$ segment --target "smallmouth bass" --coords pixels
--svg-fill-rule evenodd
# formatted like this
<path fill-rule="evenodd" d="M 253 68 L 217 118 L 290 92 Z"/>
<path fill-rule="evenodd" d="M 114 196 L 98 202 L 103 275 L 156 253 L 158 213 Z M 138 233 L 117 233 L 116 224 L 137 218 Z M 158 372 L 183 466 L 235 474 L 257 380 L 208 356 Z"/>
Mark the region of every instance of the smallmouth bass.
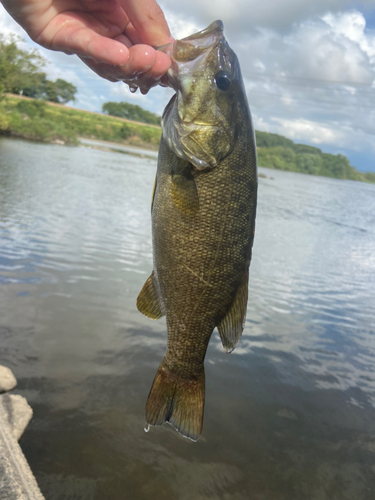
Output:
<path fill-rule="evenodd" d="M 223 23 L 217 20 L 204 30 L 174 43 L 163 50 L 170 51 L 172 66 L 168 73 L 169 84 L 177 91 L 165 109 L 162 120 L 162 133 L 152 205 L 152 222 L 154 269 L 136 300 L 139 311 L 154 320 L 166 315 L 168 338 L 166 353 L 156 374 L 146 405 L 146 422 L 154 426 L 169 422 L 185 437 L 196 441 L 201 433 L 203 418 L 205 383 L 204 360 L 208 344 L 213 331 L 217 326 L 225 351 L 231 352 L 237 344 L 243 331 L 247 306 L 249 269 L 255 224 L 257 189 L 257 166 L 255 136 L 237 57 L 230 48 L 223 34 Z"/>

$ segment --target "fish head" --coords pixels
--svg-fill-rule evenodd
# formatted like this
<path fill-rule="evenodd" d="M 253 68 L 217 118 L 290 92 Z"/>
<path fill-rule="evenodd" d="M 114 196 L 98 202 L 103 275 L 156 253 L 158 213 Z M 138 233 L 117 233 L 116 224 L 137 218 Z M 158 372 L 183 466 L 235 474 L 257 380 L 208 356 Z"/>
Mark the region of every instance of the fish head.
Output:
<path fill-rule="evenodd" d="M 164 50 L 171 56 L 172 65 L 167 75 L 169 84 L 176 92 L 164 112 L 162 120 L 163 136 L 171 150 L 179 157 L 186 160 L 199 170 L 217 166 L 233 149 L 240 120 L 237 112 L 239 94 L 244 94 L 241 73 L 237 57 L 226 41 L 223 32 L 223 22 L 215 21 L 206 29 L 183 39 L 175 41 Z"/>

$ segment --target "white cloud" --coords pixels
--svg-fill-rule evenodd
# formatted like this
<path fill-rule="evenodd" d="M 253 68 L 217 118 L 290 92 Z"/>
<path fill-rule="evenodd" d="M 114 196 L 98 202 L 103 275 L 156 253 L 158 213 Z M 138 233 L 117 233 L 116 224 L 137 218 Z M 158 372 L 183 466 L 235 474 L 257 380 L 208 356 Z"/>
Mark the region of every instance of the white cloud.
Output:
<path fill-rule="evenodd" d="M 167 20 L 171 32 L 174 38 L 179 39 L 183 38 L 192 34 L 202 29 L 202 27 L 196 22 L 191 19 L 189 20 L 176 14 L 168 8 L 164 8 L 164 13 Z"/>
<path fill-rule="evenodd" d="M 10 17 L 1 4 L 0 5 L 0 32 L 3 36 L 7 37 L 11 34 L 15 34 L 23 38 L 27 38 L 27 35 L 23 29 Z"/>
<path fill-rule="evenodd" d="M 253 34 L 248 34 L 242 42 L 237 51 L 243 66 L 244 77 L 253 73 L 275 73 L 277 78 L 289 77 L 336 82 L 372 83 L 375 77 L 373 61 L 368 57 L 367 49 L 375 43 L 375 34 L 362 32 L 361 44 L 353 40 L 344 33 L 338 33 L 336 27 L 326 22 L 327 16 L 323 19 L 316 18 L 294 26 L 287 34 L 281 34 L 268 30 L 260 30 Z M 361 13 L 355 11 L 355 19 L 360 18 L 365 21 Z M 336 19 L 330 14 L 330 21 Z M 258 69 L 261 64 L 262 70 Z"/>
<path fill-rule="evenodd" d="M 250 105 L 253 111 L 256 126 L 261 130 L 279 133 L 297 141 L 338 150 L 367 151 L 369 156 L 374 155 L 375 133 L 375 62 L 372 53 L 375 42 L 375 32 L 366 29 L 365 16 L 358 11 L 351 10 L 346 12 L 329 13 L 319 18 L 315 17 L 294 25 L 287 33 L 266 29 L 259 29 L 242 37 L 241 44 L 233 44 L 241 63 Z"/>
<path fill-rule="evenodd" d="M 338 38 L 342 37 L 346 38 L 359 45 L 360 49 L 366 54 L 367 54 L 373 64 L 375 63 L 375 34 L 372 36 L 365 33 L 366 21 L 363 15 L 357 11 L 352 11 L 350 12 L 341 12 L 335 16 L 331 13 L 326 14 L 322 19 L 330 26 L 333 32 Z"/>
<path fill-rule="evenodd" d="M 278 118 L 271 119 L 278 125 L 278 129 L 283 136 L 287 132 L 288 137 L 297 142 L 303 142 L 307 141 L 317 145 L 324 143 L 329 144 L 336 144 L 342 146 L 344 143 L 345 133 L 334 125 L 332 126 L 323 125 L 306 119 L 294 120 L 290 120 Z"/>
<path fill-rule="evenodd" d="M 353 0 L 305 0 L 233 0 L 229 2 L 225 0 L 182 0 L 178 2 L 174 0 L 161 0 L 159 5 L 182 18 L 189 16 L 190 21 L 193 13 L 201 29 L 205 27 L 201 23 L 208 25 L 215 19 L 222 19 L 225 23 L 228 32 L 232 35 L 242 35 L 260 27 L 273 29 L 277 31 L 287 31 L 294 25 L 314 16 L 323 16 L 328 10 L 335 13 L 354 6 Z M 358 7 L 373 6 L 373 0 L 359 0 L 354 4 Z"/>

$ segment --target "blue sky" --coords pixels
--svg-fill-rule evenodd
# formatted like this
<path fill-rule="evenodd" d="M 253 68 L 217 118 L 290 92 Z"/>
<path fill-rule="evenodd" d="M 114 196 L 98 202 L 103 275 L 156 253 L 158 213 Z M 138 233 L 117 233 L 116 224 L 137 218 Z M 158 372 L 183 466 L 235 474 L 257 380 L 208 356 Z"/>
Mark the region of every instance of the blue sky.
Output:
<path fill-rule="evenodd" d="M 353 2 L 349 0 L 235 0 L 226 0 L 164 0 L 160 2 L 172 32 L 176 38 L 186 36 L 205 27 L 218 17 L 223 20 L 228 41 L 239 57 L 256 129 L 281 134 L 295 141 L 316 146 L 327 152 L 345 154 L 358 170 L 375 172 L 375 2 L 371 0 Z M 131 94 L 125 84 L 108 82 L 96 76 L 75 57 L 40 49 L 49 63 L 45 69 L 50 78 L 62 78 L 75 84 L 78 89 L 76 107 L 99 112 L 104 102 L 125 100 L 160 114 L 173 93 L 170 89 L 160 88 L 152 89 L 147 96 Z M 15 32 L 23 37 L 28 47 L 35 46 L 6 13 L 0 3 L 0 33 Z"/>
<path fill-rule="evenodd" d="M 366 24 L 368 29 L 375 29 L 375 7 L 372 7 L 365 12 L 366 22 L 367 20 Z"/>

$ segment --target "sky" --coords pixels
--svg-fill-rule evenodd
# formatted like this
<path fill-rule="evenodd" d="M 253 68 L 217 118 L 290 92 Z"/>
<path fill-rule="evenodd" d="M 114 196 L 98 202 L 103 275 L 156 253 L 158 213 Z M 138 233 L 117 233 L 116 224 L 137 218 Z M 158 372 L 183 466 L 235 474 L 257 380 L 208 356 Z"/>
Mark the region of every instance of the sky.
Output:
<path fill-rule="evenodd" d="M 313 145 L 329 153 L 346 155 L 354 167 L 361 171 L 375 171 L 375 0 L 321 0 L 220 0 L 164 0 L 160 2 L 174 38 L 181 38 L 204 28 L 217 18 L 223 21 L 227 40 L 239 58 L 250 107 L 256 129 L 283 135 L 297 142 Z M 33 43 L 22 29 L 13 21 L 0 4 L 0 34 L 16 33 L 24 39 L 26 47 L 37 47 L 48 62 L 45 71 L 50 79 L 62 78 L 74 84 L 78 88 L 76 108 L 99 112 L 103 103 L 109 101 L 125 101 L 139 105 L 160 115 L 174 91 L 160 87 L 153 89 L 145 96 L 138 93 L 132 94 L 125 84 L 108 82 L 94 74 L 76 57 L 46 50 Z"/>

